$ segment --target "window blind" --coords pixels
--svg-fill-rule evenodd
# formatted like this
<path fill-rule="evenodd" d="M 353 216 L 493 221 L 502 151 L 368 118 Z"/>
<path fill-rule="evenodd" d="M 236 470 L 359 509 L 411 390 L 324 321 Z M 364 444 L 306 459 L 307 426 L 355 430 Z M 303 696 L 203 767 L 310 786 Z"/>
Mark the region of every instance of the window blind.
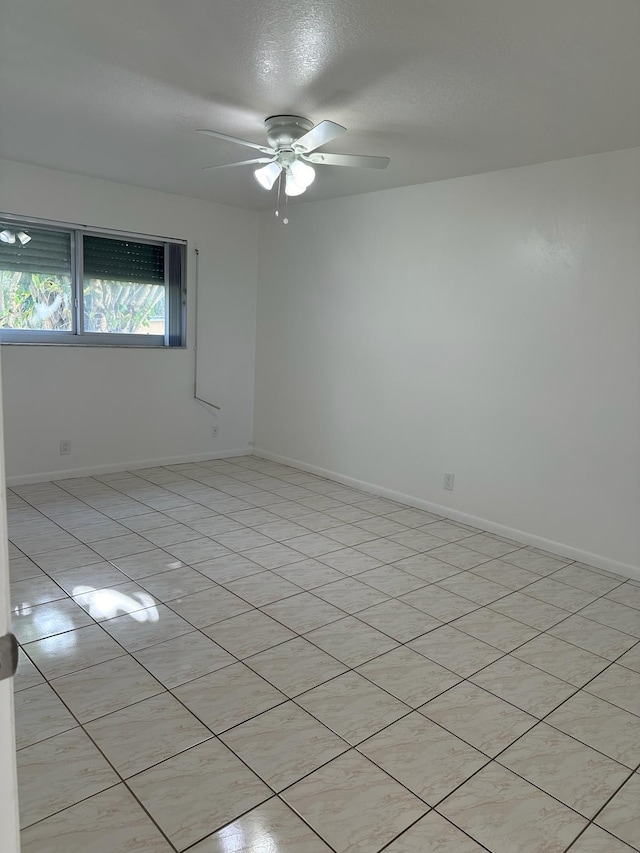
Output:
<path fill-rule="evenodd" d="M 183 327 L 184 321 L 184 314 L 182 310 L 185 261 L 185 246 L 171 243 L 169 247 L 168 257 L 169 265 L 169 280 L 175 285 L 169 288 L 167 309 L 168 313 L 168 338 L 169 346 L 180 346 L 183 340 L 185 331 Z"/>
<path fill-rule="evenodd" d="M 25 225 L 24 229 L 32 239 L 23 247 L 16 238 L 16 243 L 8 244 L 0 242 L 0 269 L 16 272 L 22 272 L 49 275 L 64 275 L 69 276 L 71 272 L 71 236 L 69 232 L 37 229 Z M 0 223 L 0 230 L 6 228 L 14 233 L 24 228 L 11 224 Z"/>
<path fill-rule="evenodd" d="M 84 273 L 86 277 L 108 280 L 123 281 L 130 281 L 147 284 L 164 284 L 165 277 L 164 264 L 164 246 L 85 235 L 83 239 L 83 257 Z"/>

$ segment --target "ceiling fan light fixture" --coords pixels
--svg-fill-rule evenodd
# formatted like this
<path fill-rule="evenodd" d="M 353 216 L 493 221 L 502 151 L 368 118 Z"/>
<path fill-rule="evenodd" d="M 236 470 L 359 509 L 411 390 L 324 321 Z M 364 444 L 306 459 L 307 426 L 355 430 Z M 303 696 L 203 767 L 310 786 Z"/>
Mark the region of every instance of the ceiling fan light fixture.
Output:
<path fill-rule="evenodd" d="M 297 185 L 306 189 L 312 184 L 315 179 L 315 171 L 313 167 L 300 160 L 296 160 L 291 164 L 290 169 L 291 174 Z"/>
<path fill-rule="evenodd" d="M 286 198 L 302 195 L 315 179 L 315 170 L 312 164 L 318 164 L 335 166 L 383 169 L 389 164 L 389 157 L 361 155 L 324 153 L 317 150 L 346 131 L 344 127 L 328 120 L 322 121 L 315 125 L 307 118 L 291 115 L 274 115 L 265 118 L 265 127 L 268 145 L 263 145 L 213 130 L 203 129 L 198 132 L 229 142 L 258 150 L 263 156 L 238 162 L 226 163 L 203 167 L 207 169 L 220 169 L 261 163 L 267 164 L 253 171 L 256 181 L 263 189 L 270 191 L 277 183 L 275 216 L 280 217 L 280 205 L 284 202 L 284 217 L 280 220 L 286 224 Z M 282 184 L 284 175 L 284 195 Z"/>
<path fill-rule="evenodd" d="M 290 197 L 294 196 L 298 196 L 304 193 L 307 188 L 299 185 L 294 178 L 290 170 L 287 169 L 285 185 L 285 194 Z"/>
<path fill-rule="evenodd" d="M 27 232 L 23 231 L 18 231 L 16 236 L 20 244 L 24 246 L 30 242 L 32 238 Z"/>
<path fill-rule="evenodd" d="M 280 166 L 274 162 L 272 162 L 254 171 L 254 176 L 257 182 L 266 190 L 271 190 L 280 173 Z"/>
<path fill-rule="evenodd" d="M 16 241 L 16 237 L 14 233 L 8 229 L 5 229 L 0 232 L 0 241 L 7 244 L 14 244 Z"/>

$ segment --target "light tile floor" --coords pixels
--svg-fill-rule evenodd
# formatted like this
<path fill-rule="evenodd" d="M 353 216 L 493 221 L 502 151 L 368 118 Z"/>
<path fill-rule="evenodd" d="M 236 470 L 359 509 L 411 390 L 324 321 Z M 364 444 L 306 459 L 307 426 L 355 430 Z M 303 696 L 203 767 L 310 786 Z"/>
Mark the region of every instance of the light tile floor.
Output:
<path fill-rule="evenodd" d="M 246 457 L 14 487 L 8 494 L 13 621 L 23 651 L 15 683 L 23 853 L 378 853 L 562 853 L 629 853 L 640 848 L 640 583 L 534 549 L 265 460 Z"/>

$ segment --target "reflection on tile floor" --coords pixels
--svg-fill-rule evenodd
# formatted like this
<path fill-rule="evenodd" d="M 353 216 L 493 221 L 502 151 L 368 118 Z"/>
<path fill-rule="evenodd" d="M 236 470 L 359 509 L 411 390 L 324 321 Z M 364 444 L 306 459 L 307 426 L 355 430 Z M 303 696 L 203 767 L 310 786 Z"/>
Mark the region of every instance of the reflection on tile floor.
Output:
<path fill-rule="evenodd" d="M 263 459 L 244 457 L 14 487 L 8 494 L 13 625 L 23 650 L 15 683 L 23 853 L 379 853 L 629 853 L 640 846 L 640 582 L 577 563 Z"/>

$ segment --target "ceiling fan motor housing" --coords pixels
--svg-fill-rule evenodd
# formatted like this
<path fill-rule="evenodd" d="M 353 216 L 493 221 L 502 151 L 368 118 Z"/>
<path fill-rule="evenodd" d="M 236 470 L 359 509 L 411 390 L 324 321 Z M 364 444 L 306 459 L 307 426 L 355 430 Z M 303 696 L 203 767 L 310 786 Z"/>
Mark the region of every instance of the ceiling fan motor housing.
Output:
<path fill-rule="evenodd" d="M 291 115 L 270 116 L 265 121 L 265 128 L 268 141 L 270 146 L 276 150 L 291 148 L 294 142 L 313 128 L 313 122 L 305 118 Z"/>

